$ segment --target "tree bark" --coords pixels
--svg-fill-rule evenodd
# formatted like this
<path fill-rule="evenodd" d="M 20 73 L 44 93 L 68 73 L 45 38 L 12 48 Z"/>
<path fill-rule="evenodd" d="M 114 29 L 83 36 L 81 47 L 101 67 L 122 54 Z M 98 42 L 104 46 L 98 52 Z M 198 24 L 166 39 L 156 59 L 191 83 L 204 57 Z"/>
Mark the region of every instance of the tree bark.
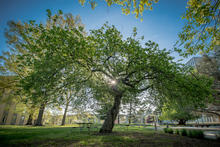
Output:
<path fill-rule="evenodd" d="M 120 124 L 120 117 L 118 113 L 118 124 Z"/>
<path fill-rule="evenodd" d="M 35 126 L 42 126 L 43 125 L 42 122 L 43 115 L 46 104 L 47 103 L 42 103 L 40 107 L 37 120 Z"/>
<path fill-rule="evenodd" d="M 108 113 L 106 118 L 99 132 L 102 133 L 111 133 L 114 126 L 114 121 L 115 121 L 117 116 L 119 112 L 119 109 L 122 97 L 122 92 L 121 94 L 120 92 L 116 94 L 114 100 L 114 104 L 113 106 Z"/>
<path fill-rule="evenodd" d="M 33 103 L 31 107 L 30 110 L 31 108 L 29 115 L 26 125 L 33 125 L 33 122 L 32 124 L 33 120 L 33 117 L 35 109 L 35 107 Z"/>
<path fill-rule="evenodd" d="M 32 111 L 29 115 L 26 125 L 32 125 L 33 117 L 33 113 Z"/>
<path fill-rule="evenodd" d="M 67 101 L 66 106 L 64 111 L 64 115 L 63 116 L 61 125 L 65 125 L 66 116 L 69 104 L 69 101 Z"/>
<path fill-rule="evenodd" d="M 154 123 L 155 131 L 157 131 L 157 127 L 156 120 L 156 116 L 152 117 L 154 118 Z"/>
<path fill-rule="evenodd" d="M 129 126 L 131 124 L 131 120 L 132 108 L 132 102 L 130 101 L 129 114 Z"/>

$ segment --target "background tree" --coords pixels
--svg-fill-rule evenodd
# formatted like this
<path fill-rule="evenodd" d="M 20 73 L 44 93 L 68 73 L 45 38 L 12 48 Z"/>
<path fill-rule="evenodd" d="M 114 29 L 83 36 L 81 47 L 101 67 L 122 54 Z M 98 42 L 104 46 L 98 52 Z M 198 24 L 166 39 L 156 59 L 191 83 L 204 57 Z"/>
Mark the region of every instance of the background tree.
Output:
<path fill-rule="evenodd" d="M 61 125 L 65 125 L 66 118 L 66 114 L 67 116 L 69 106 L 70 106 L 75 109 L 77 109 L 79 104 L 78 102 L 78 104 L 74 102 L 77 102 L 77 100 L 81 102 L 82 104 L 83 100 L 79 98 L 79 93 L 81 92 L 80 89 L 75 88 L 78 86 L 73 87 L 73 85 L 71 89 L 70 87 L 68 90 L 67 86 L 64 90 L 66 91 L 63 92 L 63 96 L 61 97 L 63 100 L 61 100 L 61 102 L 63 101 L 64 105 L 65 105 L 64 110 L 64 112 Z"/>
<path fill-rule="evenodd" d="M 162 111 L 162 115 L 160 117 L 161 120 L 167 120 L 174 121 L 178 121 L 178 124 L 181 125 L 186 125 L 186 121 L 191 120 L 198 118 L 199 115 L 198 114 L 196 115 L 194 111 L 194 114 L 191 108 L 189 108 L 189 109 L 181 107 L 177 107 L 173 108 L 167 108 L 169 109 L 164 108 Z"/>
<path fill-rule="evenodd" d="M 106 118 L 106 117 L 108 113 L 112 106 L 112 104 L 106 103 L 102 103 L 104 104 L 99 104 L 99 108 L 100 107 L 97 111 L 98 114 L 101 120 L 107 119 Z"/>
<path fill-rule="evenodd" d="M 144 104 L 141 103 L 141 98 L 144 98 L 142 97 L 138 97 L 137 95 L 133 94 L 129 95 L 127 95 L 126 98 L 122 99 L 122 103 L 121 105 L 123 106 L 121 106 L 123 110 L 127 113 L 128 118 L 128 122 L 129 124 L 134 123 L 138 122 L 137 121 L 138 113 L 141 109 L 141 107 L 144 105 L 146 105 L 146 103 Z"/>
<path fill-rule="evenodd" d="M 72 92 L 71 91 L 67 91 L 64 95 L 65 103 L 65 107 L 63 116 L 61 125 L 65 125 L 66 115 L 68 111 L 69 103 L 70 105 L 71 98 L 73 98 Z"/>
<path fill-rule="evenodd" d="M 63 15 L 60 10 L 59 13 L 52 16 L 50 11 L 48 9 L 48 19 L 45 25 L 43 24 L 36 24 L 35 21 L 29 21 L 28 23 L 14 22 L 9 22 L 9 28 L 6 32 L 6 36 L 8 40 L 8 44 L 12 47 L 11 48 L 8 59 L 11 58 L 11 64 L 17 67 L 15 72 L 12 68 L 8 68 L 8 70 L 14 73 L 19 79 L 18 87 L 22 88 L 27 95 L 28 93 L 27 99 L 40 104 L 39 114 L 36 125 L 42 125 L 42 122 L 41 122 L 46 104 L 55 102 L 57 98 L 55 93 L 57 86 L 61 86 L 60 81 L 62 80 L 62 76 L 65 75 L 65 71 L 69 70 L 73 70 L 71 63 L 65 59 L 65 56 L 71 56 L 73 52 L 72 48 L 76 45 L 73 40 L 76 40 L 77 36 L 76 32 L 83 29 L 79 17 L 74 18 L 71 14 Z M 62 36 L 70 36 L 65 38 L 65 42 Z M 59 65 L 54 63 L 59 60 Z M 69 51 L 65 50 L 69 48 Z M 69 67 L 65 66 L 69 64 Z M 70 31 L 65 31 L 68 29 Z M 79 28 L 78 30 L 75 28 Z"/>
<path fill-rule="evenodd" d="M 34 104 L 30 104 L 26 103 L 26 106 L 29 107 L 28 111 L 27 111 L 29 115 L 28 118 L 26 125 L 33 125 L 34 116 L 36 113 L 37 106 Z"/>
<path fill-rule="evenodd" d="M 187 120 L 191 120 L 197 118 L 196 112 L 198 112 L 198 110 L 204 109 L 208 106 L 207 105 L 213 102 L 213 98 L 212 94 L 213 90 L 211 88 L 213 84 L 212 79 L 211 79 L 205 75 L 198 74 L 193 72 L 194 69 L 189 68 L 185 67 L 188 74 L 185 78 L 186 78 L 187 82 L 180 86 L 184 86 L 182 87 L 184 88 L 176 89 L 176 85 L 172 85 L 172 91 L 168 84 L 165 89 L 160 89 L 164 91 L 164 95 L 161 96 L 164 97 L 159 99 L 159 108 L 161 109 L 162 113 L 162 117 L 163 119 L 174 120 L 178 121 L 180 125 L 185 125 L 185 124 Z M 196 86 L 196 85 L 205 86 L 205 85 L 209 87 L 209 90 L 203 93 L 199 93 L 200 87 L 198 90 Z M 204 97 L 206 94 L 209 98 Z M 186 91 L 184 90 L 189 89 Z"/>

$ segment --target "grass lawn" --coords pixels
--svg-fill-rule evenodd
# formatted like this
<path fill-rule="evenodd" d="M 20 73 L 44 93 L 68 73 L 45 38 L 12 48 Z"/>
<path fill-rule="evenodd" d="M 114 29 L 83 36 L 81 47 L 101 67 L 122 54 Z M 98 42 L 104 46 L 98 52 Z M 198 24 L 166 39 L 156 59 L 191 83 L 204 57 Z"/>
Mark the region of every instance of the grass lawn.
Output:
<path fill-rule="evenodd" d="M 92 146 L 97 147 L 101 146 L 110 147 L 128 147 L 137 146 L 137 147 L 141 146 L 145 147 L 152 146 L 172 146 L 176 147 L 180 146 L 184 147 L 193 146 L 197 147 L 200 146 L 209 147 L 216 146 L 220 146 L 220 142 L 213 140 L 202 140 L 185 137 L 172 134 L 166 134 L 160 131 L 155 132 L 155 131 L 149 128 L 137 127 L 129 127 L 129 130 L 125 127 L 115 126 L 113 133 L 109 134 L 99 134 L 97 130 L 94 129 L 90 131 L 90 134 L 86 129 L 80 132 L 79 128 L 72 128 L 69 126 L 62 127 L 60 126 L 45 126 L 41 127 L 23 126 L 0 126 L 0 145 L 5 147 L 10 146 L 66 146 L 70 147 L 81 146 Z"/>

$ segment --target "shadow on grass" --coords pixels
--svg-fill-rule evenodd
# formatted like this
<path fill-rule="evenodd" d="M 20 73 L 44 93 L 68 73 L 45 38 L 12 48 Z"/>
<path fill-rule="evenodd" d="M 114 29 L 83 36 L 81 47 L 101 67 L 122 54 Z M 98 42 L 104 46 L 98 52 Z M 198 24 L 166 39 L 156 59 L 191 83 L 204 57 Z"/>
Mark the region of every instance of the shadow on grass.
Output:
<path fill-rule="evenodd" d="M 89 133 L 87 129 L 80 130 L 79 128 L 67 127 L 25 127 L 0 127 L 0 146 L 61 146 L 93 146 L 98 147 L 102 146 L 119 147 L 124 146 L 128 147 L 139 146 L 183 146 L 206 146 L 204 147 L 213 146 L 220 146 L 220 143 L 207 140 L 192 139 L 187 137 L 180 136 L 173 134 L 166 134 L 160 131 L 156 132 L 153 130 L 146 127 L 137 127 L 133 126 L 128 128 L 119 126 L 115 126 L 113 133 L 107 134 L 99 134 L 97 129 L 92 129 Z"/>

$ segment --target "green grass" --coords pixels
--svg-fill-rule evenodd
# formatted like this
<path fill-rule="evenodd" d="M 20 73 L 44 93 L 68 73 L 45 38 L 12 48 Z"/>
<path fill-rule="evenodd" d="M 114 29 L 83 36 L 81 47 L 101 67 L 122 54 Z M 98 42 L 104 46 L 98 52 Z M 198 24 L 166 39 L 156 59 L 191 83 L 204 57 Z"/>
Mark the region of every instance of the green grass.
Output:
<path fill-rule="evenodd" d="M 74 126 L 67 126 L 63 127 L 59 126 L 45 126 L 41 127 L 23 126 L 0 126 L 0 140 L 1 144 L 8 145 L 12 145 L 21 144 L 25 145 L 41 143 L 40 144 L 48 143 L 53 145 L 54 144 L 58 141 L 59 142 L 67 142 L 69 141 L 78 142 L 79 144 L 86 145 L 94 143 L 102 144 L 104 142 L 110 143 L 113 142 L 113 145 L 121 144 L 133 142 L 136 139 L 133 139 L 127 136 L 116 136 L 112 135 L 104 136 L 95 135 L 93 134 L 98 134 L 98 130 L 96 129 L 91 129 L 90 133 L 86 128 L 80 131 L 80 129 L 78 128 L 71 128 Z M 120 132 L 127 131 L 127 128 L 119 126 L 114 127 L 114 131 L 118 131 Z M 143 128 L 135 127 L 129 127 L 129 131 L 128 132 L 136 131 L 143 132 Z"/>
<path fill-rule="evenodd" d="M 5 127 L 5 126 L 0 128 L 0 139 L 1 143 L 6 144 L 17 144 L 24 143 L 24 144 L 38 141 L 51 140 L 55 139 L 60 138 L 68 139 L 67 133 L 68 134 L 70 128 L 66 127 L 22 127 L 11 127 L 13 126 Z"/>
<path fill-rule="evenodd" d="M 89 132 L 85 129 L 81 131 L 79 128 L 73 128 L 70 126 L 60 127 L 62 126 L 45 126 L 41 127 L 23 126 L 0 126 L 0 146 L 66 146 L 70 145 L 75 146 L 110 146 L 114 147 L 133 146 L 176 146 L 181 145 L 179 146 L 184 146 L 184 141 L 191 143 L 196 142 L 196 140 L 190 141 L 190 138 L 171 134 L 166 134 L 161 131 L 154 132 L 156 131 L 147 127 L 139 126 L 129 126 L 127 130 L 127 128 L 126 126 L 114 126 L 113 133 L 107 134 L 99 134 L 97 129 L 93 129 Z M 200 143 L 202 141 L 199 141 L 196 143 Z"/>

